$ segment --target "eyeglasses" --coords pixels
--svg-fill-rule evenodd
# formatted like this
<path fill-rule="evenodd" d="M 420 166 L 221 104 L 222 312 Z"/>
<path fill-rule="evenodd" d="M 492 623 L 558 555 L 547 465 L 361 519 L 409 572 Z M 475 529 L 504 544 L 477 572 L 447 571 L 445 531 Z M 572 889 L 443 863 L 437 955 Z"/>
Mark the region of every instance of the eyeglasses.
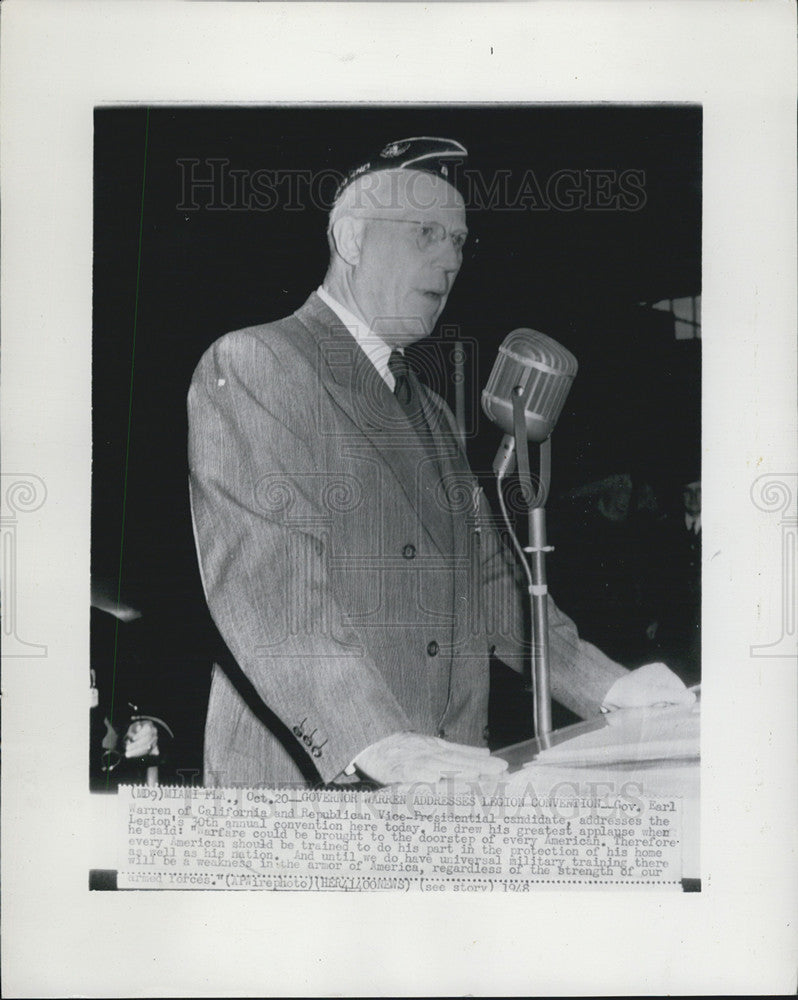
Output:
<path fill-rule="evenodd" d="M 364 218 L 375 221 L 384 221 L 414 225 L 418 227 L 415 235 L 418 248 L 423 252 L 427 252 L 443 243 L 448 237 L 451 241 L 452 245 L 458 254 L 462 254 L 468 236 L 467 232 L 458 232 L 449 234 L 443 225 L 437 222 L 424 222 L 420 220 L 410 220 L 382 217 L 364 216 Z"/>

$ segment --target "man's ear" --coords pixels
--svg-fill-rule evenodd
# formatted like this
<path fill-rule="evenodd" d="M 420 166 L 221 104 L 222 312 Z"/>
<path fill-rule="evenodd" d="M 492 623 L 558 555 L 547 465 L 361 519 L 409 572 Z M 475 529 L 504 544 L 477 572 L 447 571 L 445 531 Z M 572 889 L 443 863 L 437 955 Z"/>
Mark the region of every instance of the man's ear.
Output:
<path fill-rule="evenodd" d="M 365 225 L 364 220 L 351 216 L 343 216 L 334 223 L 332 230 L 332 236 L 336 251 L 347 264 L 356 265 L 360 259 L 363 235 Z"/>

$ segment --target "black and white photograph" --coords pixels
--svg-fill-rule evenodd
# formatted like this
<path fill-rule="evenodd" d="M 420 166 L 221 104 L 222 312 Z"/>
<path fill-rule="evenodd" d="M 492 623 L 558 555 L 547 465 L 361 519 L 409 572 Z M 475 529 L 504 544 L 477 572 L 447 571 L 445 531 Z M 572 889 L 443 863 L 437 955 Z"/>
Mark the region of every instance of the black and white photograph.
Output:
<path fill-rule="evenodd" d="M 510 528 L 529 545 L 527 507 L 545 515 L 542 560 L 554 601 L 547 625 L 555 729 L 600 714 L 605 695 L 623 675 L 617 707 L 693 701 L 700 681 L 701 109 L 695 105 L 510 107 L 110 108 L 96 110 L 93 356 L 92 669 L 98 693 L 92 736 L 92 788 L 139 779 L 154 762 L 167 783 L 273 786 L 299 781 L 318 786 L 359 778 L 376 782 L 438 780 L 449 770 L 480 778 L 483 747 L 498 750 L 537 735 L 528 676 L 536 640 Z M 506 432 L 514 451 L 512 390 L 523 388 L 529 492 L 510 458 L 499 480 L 508 521 L 502 519 L 493 460 Z M 545 482 L 539 468 L 545 449 L 553 453 Z M 396 378 L 419 398 L 403 403 Z M 485 389 L 495 363 L 499 386 Z"/>
<path fill-rule="evenodd" d="M 607 57 L 579 30 L 570 66 L 567 22 L 547 4 L 358 4 L 224 4 L 153 4 L 149 30 L 133 5 L 79 4 L 69 27 L 51 5 L 16 2 L 6 20 L 25 43 L 4 66 L 43 118 L 5 111 L 15 142 L 4 151 L 4 449 L 3 580 L 6 760 L 14 768 L 12 850 L 43 848 L 45 861 L 3 865 L 7 898 L 29 926 L 47 882 L 60 886 L 46 932 L 62 956 L 80 927 L 112 926 L 117 939 L 85 972 L 68 971 L 69 992 L 160 995 L 214 994 L 230 968 L 230 995 L 281 992 L 326 995 L 478 993 L 501 986 L 507 994 L 760 986 L 755 969 L 730 942 L 744 936 L 743 902 L 767 855 L 785 879 L 768 897 L 774 985 L 794 944 L 785 903 L 795 867 L 770 844 L 797 810 L 785 754 L 794 725 L 795 477 L 785 446 L 795 422 L 790 413 L 795 242 L 782 220 L 796 213 L 786 95 L 796 70 L 775 29 L 789 20 L 779 0 L 734 15 L 731 35 L 697 54 L 721 0 L 693 16 L 664 1 L 646 16 L 635 2 L 626 37 L 619 4 L 576 5 Z M 21 971 L 30 944 L 4 947 L 17 995 L 59 995 L 54 975 Z M 629 954 L 621 973 L 578 974 L 582 955 Z M 376 979 L 340 963 L 352 946 L 380 960 Z M 399 969 L 397 957 L 423 941 L 443 956 Z M 53 51 L 66 79 L 62 93 L 35 69 Z M 760 80 L 764 51 L 773 52 L 774 77 L 753 93 L 744 81 Z M 548 926 L 527 955 L 524 942 L 538 917 Z M 230 952 L 210 968 L 211 940 Z M 155 964 L 146 976 L 137 964 L 149 946 Z M 168 951 L 192 966 L 181 980 Z M 323 925 L 314 949 L 306 922 Z"/>

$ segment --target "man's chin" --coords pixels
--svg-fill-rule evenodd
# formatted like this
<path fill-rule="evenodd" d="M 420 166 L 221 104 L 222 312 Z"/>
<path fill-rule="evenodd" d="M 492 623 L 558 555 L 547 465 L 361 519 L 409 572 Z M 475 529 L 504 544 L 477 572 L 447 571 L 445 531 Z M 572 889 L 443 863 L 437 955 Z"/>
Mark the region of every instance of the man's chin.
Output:
<path fill-rule="evenodd" d="M 418 317 L 417 328 L 424 331 L 415 339 L 422 339 L 432 334 L 439 318 L 443 310 L 444 303 L 441 304 L 429 312 Z"/>
<path fill-rule="evenodd" d="M 378 324 L 373 331 L 384 340 L 391 347 L 402 348 L 428 337 L 434 328 L 437 316 L 433 317 L 421 316 L 404 319 L 400 323 L 390 324 L 385 324 L 381 330 Z"/>

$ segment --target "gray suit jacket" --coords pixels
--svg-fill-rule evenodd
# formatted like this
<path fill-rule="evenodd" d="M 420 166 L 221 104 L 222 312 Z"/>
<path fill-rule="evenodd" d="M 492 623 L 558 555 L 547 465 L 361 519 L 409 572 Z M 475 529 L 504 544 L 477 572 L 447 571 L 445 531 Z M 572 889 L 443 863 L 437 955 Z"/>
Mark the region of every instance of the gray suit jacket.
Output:
<path fill-rule="evenodd" d="M 490 651 L 520 669 L 523 639 L 523 605 L 515 570 L 467 463 L 451 412 L 437 394 L 424 390 L 424 407 L 434 431 L 437 456 L 425 449 L 392 393 L 338 318 L 314 293 L 300 310 L 284 320 L 227 334 L 208 349 L 197 367 L 188 396 L 191 508 L 203 584 L 211 613 L 232 657 L 215 665 L 205 733 L 205 784 L 274 784 L 340 780 L 343 769 L 362 749 L 393 732 L 412 730 L 474 745 L 485 745 Z M 602 696 L 624 669 L 578 638 L 574 624 L 550 603 L 551 664 L 554 696 L 583 716 L 597 712 Z"/>

